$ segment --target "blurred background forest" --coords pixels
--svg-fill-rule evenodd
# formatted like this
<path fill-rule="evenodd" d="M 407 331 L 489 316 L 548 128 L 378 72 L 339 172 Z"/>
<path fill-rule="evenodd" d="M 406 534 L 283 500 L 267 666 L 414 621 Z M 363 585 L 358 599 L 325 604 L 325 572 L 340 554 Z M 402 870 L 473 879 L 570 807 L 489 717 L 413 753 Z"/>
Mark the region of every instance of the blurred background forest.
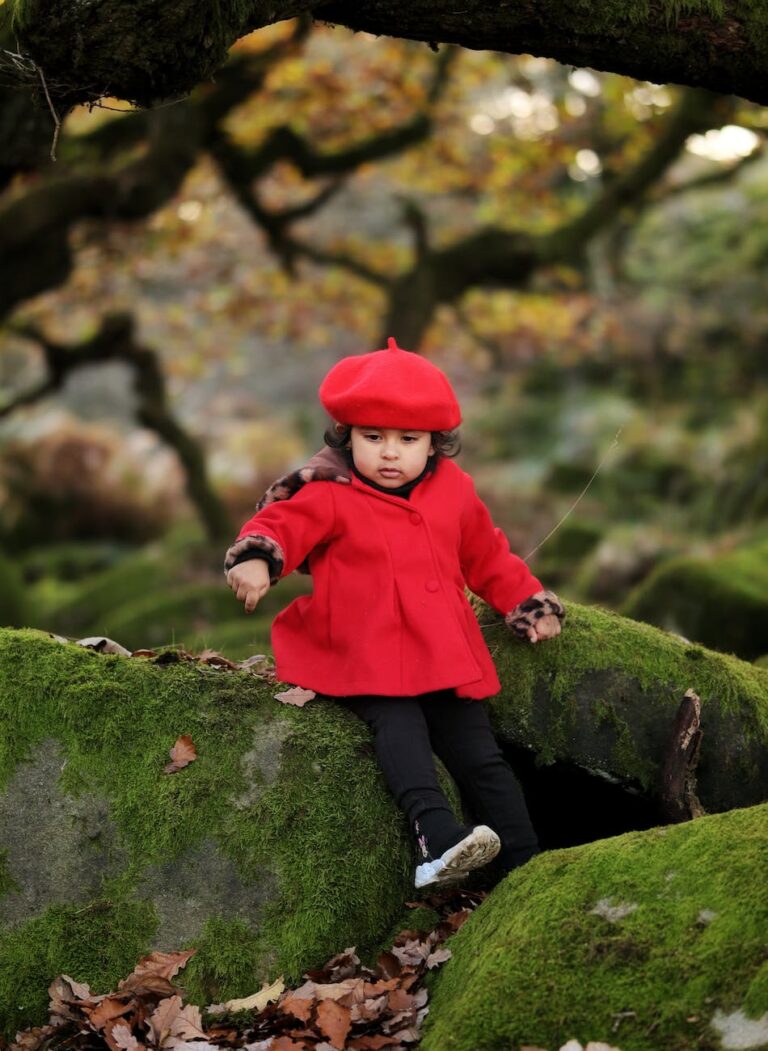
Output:
<path fill-rule="evenodd" d="M 70 636 L 107 635 L 131 649 L 173 643 L 238 659 L 267 650 L 270 617 L 309 582 L 295 575 L 269 594 L 257 617 L 246 617 L 222 579 L 223 552 L 267 484 L 319 448 L 325 424 L 315 393 L 324 372 L 339 357 L 384 346 L 389 335 L 442 366 L 456 383 L 465 417 L 461 458 L 517 552 L 566 599 L 598 603 L 754 661 L 768 654 L 768 302 L 764 291 L 768 261 L 768 115 L 758 105 L 693 89 L 656 85 L 537 59 L 439 47 L 295 22 L 261 30 L 234 46 L 228 66 L 189 98 L 144 112 L 110 100 L 72 111 L 61 128 L 52 162 L 50 115 L 16 127 L 29 137 L 28 157 L 0 169 L 0 255 L 3 271 L 0 377 L 0 624 L 39 627 Z"/>

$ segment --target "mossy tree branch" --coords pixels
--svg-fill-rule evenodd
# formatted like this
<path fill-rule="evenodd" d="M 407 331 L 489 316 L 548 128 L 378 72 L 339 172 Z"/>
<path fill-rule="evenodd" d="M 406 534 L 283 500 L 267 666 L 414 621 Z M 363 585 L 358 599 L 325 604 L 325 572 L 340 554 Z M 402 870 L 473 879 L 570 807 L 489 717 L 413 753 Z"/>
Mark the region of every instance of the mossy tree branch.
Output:
<path fill-rule="evenodd" d="M 18 333 L 36 342 L 41 348 L 49 374 L 41 383 L 0 408 L 0 419 L 61 389 L 69 374 L 81 368 L 113 361 L 122 361 L 131 367 L 138 404 L 138 419 L 141 424 L 158 435 L 177 455 L 185 472 L 187 493 L 201 520 L 211 541 L 217 543 L 228 541 L 234 532 L 226 509 L 209 483 L 204 454 L 199 443 L 183 428 L 170 411 L 164 376 L 155 352 L 135 342 L 133 318 L 123 313 L 105 316 L 98 332 L 91 338 L 78 345 L 64 345 L 51 340 L 32 324 L 15 326 Z"/>
<path fill-rule="evenodd" d="M 234 107 L 258 90 L 270 65 L 291 53 L 303 38 L 298 31 L 291 40 L 261 55 L 236 57 L 222 71 L 215 86 L 178 105 L 149 112 L 132 113 L 89 134 L 65 142 L 62 147 L 63 164 L 70 156 L 73 166 L 0 205 L 0 265 L 8 276 L 0 288 L 0 316 L 30 297 L 65 281 L 73 265 L 67 236 L 72 225 L 83 218 L 137 220 L 150 214 L 172 197 L 202 151 L 209 151 L 252 218 L 262 226 L 276 251 L 287 264 L 295 254 L 285 232 L 290 224 L 321 207 L 339 187 L 338 183 L 320 191 L 312 201 L 275 215 L 259 205 L 251 184 L 282 159 L 291 162 L 307 177 L 344 175 L 362 164 L 394 155 L 428 138 L 433 129 L 429 112 L 419 113 L 399 126 L 387 129 L 333 153 L 318 151 L 288 127 L 276 127 L 257 151 L 239 150 L 221 130 L 221 122 Z M 438 56 L 428 95 L 428 106 L 434 103 L 447 80 L 453 49 Z M 122 159 L 126 151 L 140 143 L 147 144 L 141 155 Z"/>
<path fill-rule="evenodd" d="M 657 0 L 644 4 L 621 0 L 600 4 L 570 4 L 549 0 L 534 4 L 500 4 L 484 0 L 465 0 L 460 5 L 444 0 L 368 0 L 366 4 L 304 0 L 182 0 L 159 7 L 151 0 L 107 0 L 99 4 L 60 4 L 53 0 L 15 0 L 13 18 L 22 46 L 44 72 L 60 108 L 110 93 L 150 107 L 160 100 L 187 94 L 195 85 L 210 78 L 224 62 L 228 47 L 239 37 L 255 29 L 304 14 L 323 21 L 371 33 L 436 43 L 451 43 L 474 49 L 546 56 L 571 65 L 589 66 L 660 83 L 673 82 L 742 96 L 763 104 L 768 101 L 768 16 L 764 5 L 750 0 L 693 0 L 683 6 L 675 0 Z"/>

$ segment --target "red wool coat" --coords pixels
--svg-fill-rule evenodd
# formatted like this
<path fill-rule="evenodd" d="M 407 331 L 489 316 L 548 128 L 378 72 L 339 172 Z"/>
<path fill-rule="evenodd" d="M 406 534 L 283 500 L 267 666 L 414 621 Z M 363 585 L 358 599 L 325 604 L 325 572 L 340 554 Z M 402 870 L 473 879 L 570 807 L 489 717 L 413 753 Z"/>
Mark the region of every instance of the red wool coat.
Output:
<path fill-rule="evenodd" d="M 237 539 L 262 537 L 283 556 L 283 576 L 293 571 L 307 558 L 313 581 L 313 594 L 296 599 L 274 619 L 272 638 L 279 679 L 335 697 L 363 694 L 410 696 L 451 687 L 462 697 L 480 699 L 496 694 L 501 686 L 476 618 L 463 590 L 465 585 L 503 615 L 543 587 L 520 558 L 511 553 L 505 535 L 493 525 L 488 510 L 476 494 L 472 479 L 453 462 L 445 459 L 413 489 L 408 499 L 377 491 L 353 476 L 347 486 L 329 481 L 310 481 L 295 496 L 267 505 L 244 525 Z"/>

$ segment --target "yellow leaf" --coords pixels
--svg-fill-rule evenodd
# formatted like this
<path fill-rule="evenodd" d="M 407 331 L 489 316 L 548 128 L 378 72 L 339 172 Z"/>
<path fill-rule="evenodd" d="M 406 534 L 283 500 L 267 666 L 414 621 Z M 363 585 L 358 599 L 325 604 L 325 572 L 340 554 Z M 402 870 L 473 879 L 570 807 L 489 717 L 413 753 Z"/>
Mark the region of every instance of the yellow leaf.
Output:
<path fill-rule="evenodd" d="M 221 1004 L 211 1005 L 206 1009 L 212 1014 L 250 1010 L 261 1012 L 267 1004 L 279 998 L 285 987 L 284 980 L 282 976 L 272 984 L 263 986 L 259 991 L 246 998 L 233 999 Z"/>

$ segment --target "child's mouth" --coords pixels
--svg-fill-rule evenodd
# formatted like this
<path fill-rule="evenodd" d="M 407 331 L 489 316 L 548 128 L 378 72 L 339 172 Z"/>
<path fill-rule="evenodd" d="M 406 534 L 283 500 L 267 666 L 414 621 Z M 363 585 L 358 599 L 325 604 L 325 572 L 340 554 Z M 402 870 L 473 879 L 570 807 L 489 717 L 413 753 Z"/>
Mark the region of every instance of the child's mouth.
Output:
<path fill-rule="evenodd" d="M 400 474 L 400 470 L 393 468 L 382 468 L 379 472 L 382 476 L 387 477 L 398 477 Z"/>

